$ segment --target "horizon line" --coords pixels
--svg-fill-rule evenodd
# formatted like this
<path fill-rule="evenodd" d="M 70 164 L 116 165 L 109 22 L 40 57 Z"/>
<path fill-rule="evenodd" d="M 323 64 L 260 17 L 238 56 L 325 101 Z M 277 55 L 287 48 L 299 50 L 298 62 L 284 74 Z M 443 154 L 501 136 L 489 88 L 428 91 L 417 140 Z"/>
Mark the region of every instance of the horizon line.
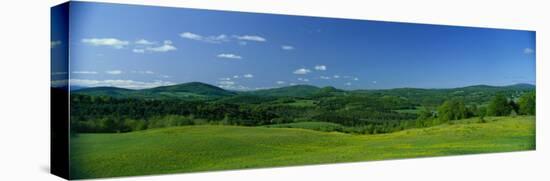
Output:
<path fill-rule="evenodd" d="M 463 86 L 456 87 L 442 88 L 433 87 L 429 88 L 415 87 L 409 87 L 405 86 L 403 87 L 387 88 L 371 89 L 367 88 L 347 89 L 341 89 L 334 86 L 319 86 L 308 84 L 301 84 L 276 87 L 263 88 L 259 89 L 242 90 L 226 89 L 219 86 L 203 82 L 196 81 L 177 83 L 176 84 L 156 86 L 156 87 L 143 88 L 139 88 L 135 89 L 113 86 L 101 86 L 89 87 L 77 85 L 74 86 L 83 87 L 77 90 L 93 88 L 115 88 L 133 90 L 143 90 L 156 88 L 163 87 L 175 86 L 185 84 L 195 83 L 199 83 L 208 85 L 216 87 L 227 91 L 240 92 L 249 92 L 262 90 L 266 90 L 282 88 L 298 86 L 312 86 L 317 88 L 321 88 L 332 87 L 336 89 L 348 91 L 353 91 L 368 90 L 372 91 L 379 90 L 406 89 L 430 89 L 435 90 L 440 89 L 438 90 L 445 89 L 455 89 L 462 88 L 479 86 L 500 87 L 505 87 L 517 85 L 525 85 L 536 86 L 536 84 L 528 83 L 518 83 L 502 85 L 480 84 L 475 84 Z M 57 87 L 51 86 L 53 89 Z M 69 91 L 71 86 L 69 84 Z"/>

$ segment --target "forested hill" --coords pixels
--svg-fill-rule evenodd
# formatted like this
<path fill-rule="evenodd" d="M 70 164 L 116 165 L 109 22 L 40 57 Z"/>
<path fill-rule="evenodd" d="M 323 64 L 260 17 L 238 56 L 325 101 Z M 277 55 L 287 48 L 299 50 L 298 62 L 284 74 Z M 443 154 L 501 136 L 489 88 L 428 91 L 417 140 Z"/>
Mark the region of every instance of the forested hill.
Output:
<path fill-rule="evenodd" d="M 440 104 L 444 101 L 453 98 L 461 99 L 468 103 L 482 104 L 488 102 L 495 94 L 501 94 L 507 97 L 514 99 L 518 98 L 522 94 L 526 92 L 535 91 L 535 85 L 529 84 L 513 84 L 515 85 L 501 86 L 477 85 L 457 88 L 437 89 L 407 88 L 401 88 L 381 90 L 357 90 L 352 92 L 371 95 L 388 96 L 395 96 L 405 98 L 412 102 L 428 106 L 436 106 Z"/>
<path fill-rule="evenodd" d="M 310 85 L 299 85 L 277 88 L 252 91 L 232 91 L 223 89 L 209 84 L 198 82 L 187 83 L 146 89 L 136 90 L 111 87 L 99 87 L 79 89 L 71 92 L 74 94 L 97 96 L 106 96 L 116 98 L 135 98 L 158 99 L 175 99 L 198 100 L 213 100 L 237 96 L 239 97 L 256 98 L 260 100 L 267 97 L 274 98 L 283 97 L 306 98 L 326 97 L 344 95 L 394 96 L 404 98 L 416 103 L 424 105 L 439 105 L 445 100 L 451 97 L 464 99 L 468 102 L 482 103 L 487 102 L 490 97 L 498 93 L 514 98 L 519 96 L 523 92 L 535 90 L 535 86 L 530 84 L 518 84 L 506 86 L 498 86 L 478 85 L 458 88 L 438 89 L 406 88 L 402 88 L 378 90 L 353 90 L 349 91 L 328 87 L 321 88 Z"/>
<path fill-rule="evenodd" d="M 260 96 L 264 96 L 283 97 L 304 97 L 311 96 L 317 93 L 320 89 L 319 87 L 308 85 L 294 85 L 296 86 L 292 86 L 277 88 L 260 90 L 247 92 L 243 92 L 244 94 L 248 94 Z"/>
<path fill-rule="evenodd" d="M 73 94 L 85 95 L 94 96 L 105 96 L 117 98 L 135 98 L 158 99 L 188 99 L 195 100 L 214 99 L 236 95 L 236 92 L 230 91 L 211 85 L 199 82 L 192 82 L 188 83 L 180 84 L 175 85 L 136 90 L 119 88 L 115 87 L 98 87 L 82 89 L 72 91 Z"/>

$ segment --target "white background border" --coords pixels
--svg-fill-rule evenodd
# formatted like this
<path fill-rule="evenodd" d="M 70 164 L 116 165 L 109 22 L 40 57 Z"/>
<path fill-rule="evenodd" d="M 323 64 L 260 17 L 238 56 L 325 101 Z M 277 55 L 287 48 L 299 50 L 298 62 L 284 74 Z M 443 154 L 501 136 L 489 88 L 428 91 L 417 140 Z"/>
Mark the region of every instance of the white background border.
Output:
<path fill-rule="evenodd" d="M 240 11 L 375 20 L 483 27 L 531 30 L 537 31 L 537 45 L 536 49 L 537 63 L 537 151 L 459 156 L 382 161 L 278 168 L 180 174 L 156 176 L 118 178 L 114 180 L 241 180 L 340 180 L 344 179 L 397 180 L 548 180 L 548 169 L 550 165 L 548 123 L 549 113 L 542 110 L 550 108 L 548 94 L 543 94 L 550 92 L 547 82 L 548 76 L 543 70 L 550 70 L 544 60 L 545 52 L 550 52 L 548 46 L 550 29 L 546 12 L 549 6 L 542 1 L 525 0 L 521 1 L 485 1 L 463 0 L 459 1 L 423 0 L 389 0 L 372 2 L 345 0 L 279 0 L 275 1 L 255 0 L 226 0 L 222 1 L 208 0 L 157 0 L 153 1 L 141 0 L 102 0 L 98 2 L 111 2 Z M 49 174 L 49 86 L 50 70 L 49 7 L 64 2 L 59 0 L 14 1 L 2 1 L 0 8 L 0 86 L 0 180 L 62 180 Z"/>

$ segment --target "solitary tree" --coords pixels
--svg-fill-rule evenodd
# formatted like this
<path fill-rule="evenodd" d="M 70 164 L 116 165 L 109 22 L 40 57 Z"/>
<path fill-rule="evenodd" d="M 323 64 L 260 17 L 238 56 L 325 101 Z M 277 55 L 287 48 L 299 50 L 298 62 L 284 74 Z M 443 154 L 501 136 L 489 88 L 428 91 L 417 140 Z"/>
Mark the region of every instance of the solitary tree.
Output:
<path fill-rule="evenodd" d="M 493 97 L 489 104 L 487 108 L 488 109 L 487 111 L 488 115 L 493 116 L 506 116 L 510 114 L 512 109 L 507 99 L 507 98 L 500 94 L 498 94 L 494 97 Z"/>
<path fill-rule="evenodd" d="M 468 110 L 462 100 L 454 99 L 453 99 L 445 101 L 439 108 L 438 106 L 438 116 L 440 120 L 444 122 L 452 120 L 456 120 L 466 118 L 468 117 Z"/>

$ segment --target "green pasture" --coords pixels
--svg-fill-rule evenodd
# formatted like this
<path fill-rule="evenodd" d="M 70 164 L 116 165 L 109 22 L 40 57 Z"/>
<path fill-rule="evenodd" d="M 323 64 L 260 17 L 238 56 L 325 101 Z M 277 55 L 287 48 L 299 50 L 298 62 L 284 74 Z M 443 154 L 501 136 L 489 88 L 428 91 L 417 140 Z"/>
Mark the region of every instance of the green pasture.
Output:
<path fill-rule="evenodd" d="M 369 135 L 355 135 L 336 132 L 317 131 L 309 128 L 319 126 L 338 126 L 321 123 L 293 123 L 300 125 L 261 127 L 221 126 L 207 125 L 175 127 L 123 133 L 101 134 L 80 134 L 71 139 L 71 178 L 89 178 L 205 171 L 299 165 L 376 160 L 483 153 L 531 150 L 535 150 L 535 118 L 531 116 L 520 116 L 516 117 L 486 117 L 487 123 L 478 123 L 477 118 L 459 121 L 455 123 L 419 129 L 410 129 L 389 134 Z"/>

